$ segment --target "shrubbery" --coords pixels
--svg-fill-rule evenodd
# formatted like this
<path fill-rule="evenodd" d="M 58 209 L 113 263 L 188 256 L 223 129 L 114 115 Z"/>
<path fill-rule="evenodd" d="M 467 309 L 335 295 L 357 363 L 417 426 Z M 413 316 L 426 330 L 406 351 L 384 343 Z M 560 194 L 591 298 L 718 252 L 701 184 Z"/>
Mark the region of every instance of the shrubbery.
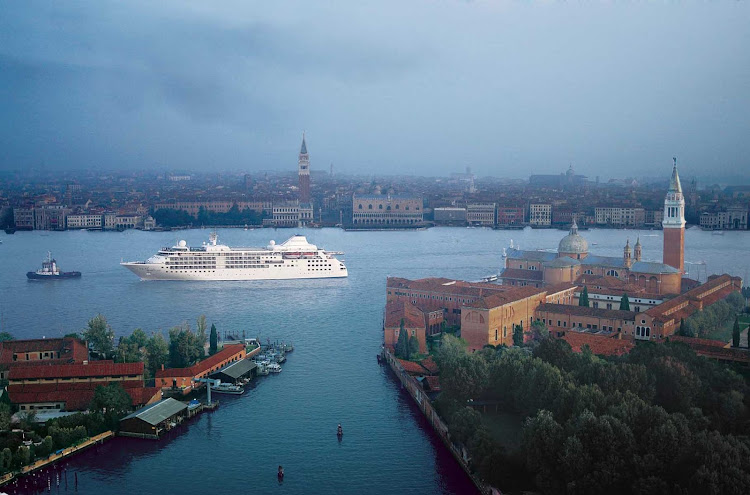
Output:
<path fill-rule="evenodd" d="M 441 370 L 442 393 L 437 404 L 443 416 L 448 419 L 453 438 L 469 448 L 474 469 L 490 483 L 504 489 L 536 489 L 546 493 L 742 493 L 750 483 L 750 423 L 748 387 L 744 378 L 723 366 L 695 355 L 689 347 L 678 343 L 641 343 L 628 355 L 614 359 L 601 359 L 587 350 L 574 354 L 565 340 L 544 339 L 531 354 L 525 349 L 512 348 L 486 349 L 468 355 L 458 340 L 449 337 L 435 357 Z M 466 398 L 499 401 L 503 410 L 526 417 L 521 450 L 507 454 L 484 429 L 477 413 L 466 408 Z"/>

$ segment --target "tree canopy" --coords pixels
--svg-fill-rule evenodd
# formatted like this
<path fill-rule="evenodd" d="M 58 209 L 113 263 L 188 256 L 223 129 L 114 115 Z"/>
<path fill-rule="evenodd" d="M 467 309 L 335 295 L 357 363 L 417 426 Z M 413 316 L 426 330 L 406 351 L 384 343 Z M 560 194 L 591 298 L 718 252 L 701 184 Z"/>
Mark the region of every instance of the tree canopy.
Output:
<path fill-rule="evenodd" d="M 93 350 L 106 358 L 112 354 L 114 346 L 114 332 L 107 322 L 105 317 L 100 314 L 89 320 L 87 327 L 82 334 L 84 339 L 87 340 Z"/>
<path fill-rule="evenodd" d="M 587 349 L 575 354 L 565 340 L 544 338 L 530 354 L 526 348 L 487 348 L 468 355 L 460 341 L 447 336 L 435 359 L 440 367 L 442 392 L 435 406 L 448 421 L 452 437 L 470 450 L 473 468 L 486 480 L 522 488 L 547 493 L 743 493 L 750 482 L 750 466 L 746 461 L 750 453 L 750 390 L 744 378 L 720 364 L 695 355 L 689 347 L 680 343 L 641 343 L 625 356 L 605 359 L 594 355 Z M 525 417 L 522 445 L 517 452 L 505 453 L 494 437 L 477 433 L 485 428 L 481 414 L 466 409 L 467 399 L 495 401 L 503 411 Z"/>
<path fill-rule="evenodd" d="M 90 410 L 110 414 L 121 415 L 132 408 L 132 400 L 130 396 L 119 383 L 111 382 L 105 386 L 97 386 L 94 392 L 94 396 L 90 405 Z"/>
<path fill-rule="evenodd" d="M 218 349 L 218 335 L 217 331 L 216 326 L 212 323 L 210 331 L 209 354 L 212 355 L 216 353 Z"/>
<path fill-rule="evenodd" d="M 185 324 L 178 327 L 174 327 L 169 330 L 169 365 L 173 368 L 181 368 L 188 367 L 204 357 L 204 341 L 201 336 L 191 330 L 189 325 Z"/>
<path fill-rule="evenodd" d="M 0 342 L 6 341 L 10 341 L 15 340 L 15 337 L 11 334 L 9 332 L 3 331 L 4 332 L 0 332 Z"/>
<path fill-rule="evenodd" d="M 627 293 L 624 293 L 621 299 L 619 309 L 622 310 L 626 311 L 630 311 L 630 305 Z"/>

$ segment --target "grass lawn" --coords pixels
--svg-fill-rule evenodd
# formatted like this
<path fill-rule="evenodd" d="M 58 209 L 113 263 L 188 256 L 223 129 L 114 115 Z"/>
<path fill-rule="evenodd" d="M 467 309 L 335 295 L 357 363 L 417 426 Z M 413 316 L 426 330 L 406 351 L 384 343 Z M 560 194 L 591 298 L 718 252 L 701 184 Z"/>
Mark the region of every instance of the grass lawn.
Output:
<path fill-rule="evenodd" d="M 503 412 L 495 413 L 488 413 L 482 414 L 482 422 L 488 429 L 495 440 L 506 448 L 508 452 L 516 450 L 521 446 L 523 419 L 517 415 Z"/>
<path fill-rule="evenodd" d="M 734 319 L 732 319 L 724 325 L 707 334 L 705 338 L 726 342 L 730 342 L 732 339 L 732 335 L 734 323 Z M 750 317 L 747 315 L 740 315 L 739 318 L 740 330 L 743 331 L 750 323 Z"/>

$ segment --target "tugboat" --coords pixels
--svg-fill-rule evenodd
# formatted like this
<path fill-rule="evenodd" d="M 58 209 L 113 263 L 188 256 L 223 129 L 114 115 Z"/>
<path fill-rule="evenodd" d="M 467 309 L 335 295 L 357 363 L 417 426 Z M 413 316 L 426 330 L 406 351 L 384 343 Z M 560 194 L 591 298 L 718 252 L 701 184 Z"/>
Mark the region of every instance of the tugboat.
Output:
<path fill-rule="evenodd" d="M 82 273 L 77 271 L 65 272 L 61 272 L 58 267 L 55 259 L 51 258 L 51 253 L 48 252 L 47 259 L 42 264 L 42 268 L 34 272 L 27 272 L 28 279 L 33 280 L 51 280 L 75 278 L 80 278 Z"/>

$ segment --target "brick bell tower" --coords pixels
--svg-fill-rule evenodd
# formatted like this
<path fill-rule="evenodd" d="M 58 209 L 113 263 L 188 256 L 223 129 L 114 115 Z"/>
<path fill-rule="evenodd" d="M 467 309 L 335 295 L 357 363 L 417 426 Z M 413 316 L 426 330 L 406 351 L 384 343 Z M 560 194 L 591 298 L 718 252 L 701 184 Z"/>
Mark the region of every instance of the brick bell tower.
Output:
<path fill-rule="evenodd" d="M 684 248 L 685 220 L 684 216 L 685 206 L 685 202 L 677 169 L 677 159 L 673 157 L 674 163 L 669 189 L 666 196 L 663 219 L 663 236 L 664 240 L 663 251 L 663 263 L 678 269 L 684 275 Z"/>
<path fill-rule="evenodd" d="M 299 189 L 299 202 L 302 204 L 308 204 L 311 202 L 310 193 L 310 181 L 309 158 L 306 145 L 304 132 L 298 161 Z"/>

